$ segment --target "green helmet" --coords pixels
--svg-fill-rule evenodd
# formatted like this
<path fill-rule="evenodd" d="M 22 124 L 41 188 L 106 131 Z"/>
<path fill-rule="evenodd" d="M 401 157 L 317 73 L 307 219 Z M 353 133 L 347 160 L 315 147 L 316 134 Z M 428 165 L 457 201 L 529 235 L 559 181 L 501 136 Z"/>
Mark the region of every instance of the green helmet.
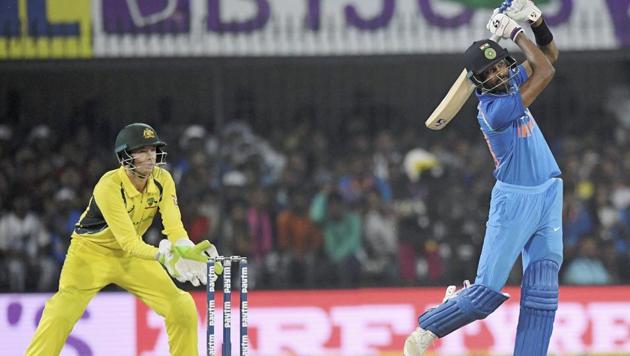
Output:
<path fill-rule="evenodd" d="M 114 151 L 120 163 L 127 165 L 130 163 L 130 155 L 131 151 L 148 146 L 155 146 L 157 149 L 161 159 L 158 160 L 158 164 L 162 163 L 165 153 L 162 147 L 166 146 L 165 142 L 161 141 L 155 130 L 149 125 L 142 123 L 133 123 L 122 128 L 116 137 Z"/>

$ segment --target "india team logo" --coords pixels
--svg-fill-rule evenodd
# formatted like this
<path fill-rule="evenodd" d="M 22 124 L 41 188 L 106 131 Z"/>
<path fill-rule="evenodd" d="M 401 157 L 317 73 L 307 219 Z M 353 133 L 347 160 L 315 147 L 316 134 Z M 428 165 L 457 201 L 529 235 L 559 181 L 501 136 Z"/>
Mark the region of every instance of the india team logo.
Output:
<path fill-rule="evenodd" d="M 484 50 L 484 54 L 485 58 L 491 60 L 496 58 L 496 51 L 492 48 L 487 48 Z"/>

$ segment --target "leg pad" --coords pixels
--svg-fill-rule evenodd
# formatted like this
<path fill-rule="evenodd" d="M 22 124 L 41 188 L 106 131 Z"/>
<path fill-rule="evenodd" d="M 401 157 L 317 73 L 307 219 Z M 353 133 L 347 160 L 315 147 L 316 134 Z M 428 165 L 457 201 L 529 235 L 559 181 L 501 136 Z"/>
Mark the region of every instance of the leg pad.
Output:
<path fill-rule="evenodd" d="M 455 297 L 449 299 L 444 303 L 435 308 L 428 310 L 420 316 L 419 321 L 420 327 L 424 329 L 432 332 L 439 337 L 445 336 L 457 329 L 475 320 L 483 319 L 489 315 L 508 299 L 508 296 L 490 289 L 482 285 L 473 285 L 458 293 Z"/>
<path fill-rule="evenodd" d="M 558 306 L 558 279 L 559 265 L 555 261 L 547 260 L 540 260 L 532 263 L 525 271 L 521 287 L 521 305 L 515 345 L 514 355 L 523 356 L 542 356 L 547 355 L 548 347 L 553 328 L 553 324 Z"/>

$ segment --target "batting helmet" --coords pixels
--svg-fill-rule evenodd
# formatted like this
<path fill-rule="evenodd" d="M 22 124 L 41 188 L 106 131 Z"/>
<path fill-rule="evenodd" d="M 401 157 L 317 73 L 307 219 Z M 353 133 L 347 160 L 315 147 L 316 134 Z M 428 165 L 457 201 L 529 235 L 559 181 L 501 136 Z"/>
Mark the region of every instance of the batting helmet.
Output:
<path fill-rule="evenodd" d="M 148 146 L 155 146 L 160 157 L 158 163 L 163 163 L 163 159 L 166 153 L 161 149 L 167 144 L 161 140 L 154 129 L 149 125 L 142 123 L 133 123 L 122 128 L 116 137 L 114 151 L 116 156 L 121 164 L 129 165 L 133 163 L 131 157 L 130 152 L 137 149 Z"/>
<path fill-rule="evenodd" d="M 485 39 L 473 43 L 465 52 L 464 55 L 465 66 L 468 72 L 468 78 L 478 87 L 482 87 L 485 79 L 481 77 L 481 74 L 490 68 L 504 60 L 508 61 L 508 66 L 513 67 L 516 63 L 515 59 L 510 56 L 508 51 L 493 40 Z"/>

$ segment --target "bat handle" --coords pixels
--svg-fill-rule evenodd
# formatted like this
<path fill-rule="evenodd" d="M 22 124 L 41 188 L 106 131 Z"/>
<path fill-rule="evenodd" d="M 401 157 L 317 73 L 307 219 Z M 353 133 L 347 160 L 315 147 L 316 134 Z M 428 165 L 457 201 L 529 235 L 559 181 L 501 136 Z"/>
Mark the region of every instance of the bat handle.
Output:
<path fill-rule="evenodd" d="M 499 8 L 499 12 L 502 13 L 503 13 L 512 5 L 512 1 L 514 0 L 505 0 L 501 5 Z"/>
<path fill-rule="evenodd" d="M 500 7 L 499 6 L 499 11 L 500 13 L 504 13 L 511 5 L 513 0 L 504 0 Z M 493 34 L 490 38 L 492 40 L 498 43 L 499 42 L 501 38 L 498 36 Z"/>

